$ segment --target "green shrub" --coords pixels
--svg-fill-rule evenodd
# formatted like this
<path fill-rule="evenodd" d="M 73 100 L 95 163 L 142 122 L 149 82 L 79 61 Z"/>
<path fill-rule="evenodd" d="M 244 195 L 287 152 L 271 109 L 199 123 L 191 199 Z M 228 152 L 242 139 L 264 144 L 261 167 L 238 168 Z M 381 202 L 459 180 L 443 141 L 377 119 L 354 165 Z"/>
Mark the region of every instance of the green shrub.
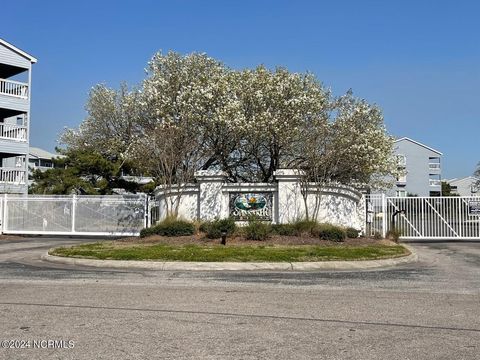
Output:
<path fill-rule="evenodd" d="M 245 236 L 247 240 L 266 240 L 270 235 L 272 231 L 272 227 L 270 223 L 266 223 L 258 220 L 253 217 L 248 220 L 248 224 L 242 229 Z"/>
<path fill-rule="evenodd" d="M 158 224 L 149 228 L 144 229 L 140 232 L 140 236 L 144 237 L 152 235 L 171 236 L 180 236 L 193 235 L 195 232 L 195 228 L 194 224 L 188 221 L 174 218 L 167 218 Z"/>
<path fill-rule="evenodd" d="M 396 228 L 392 228 L 387 232 L 386 237 L 391 240 L 398 243 L 399 239 L 400 238 L 402 234 L 401 230 Z"/>
<path fill-rule="evenodd" d="M 346 237 L 346 231 L 341 227 L 329 224 L 319 224 L 312 229 L 312 235 L 321 239 L 324 240 L 339 242 L 343 241 Z"/>
<path fill-rule="evenodd" d="M 349 238 L 355 239 L 353 238 L 358 238 L 360 231 L 356 229 L 351 227 L 348 227 L 345 229 L 346 235 Z"/>
<path fill-rule="evenodd" d="M 202 232 L 206 233 L 210 224 L 210 222 L 200 222 L 198 225 L 198 229 L 201 233 Z"/>
<path fill-rule="evenodd" d="M 278 235 L 285 236 L 300 236 L 305 233 L 311 233 L 312 228 L 313 228 L 319 224 L 315 221 L 309 220 L 300 220 L 302 221 L 297 221 L 293 223 L 287 224 L 277 224 L 271 225 L 273 233 Z"/>
<path fill-rule="evenodd" d="M 271 227 L 272 233 L 277 235 L 286 236 L 295 236 L 299 233 L 298 232 L 294 224 L 272 224 Z"/>
<path fill-rule="evenodd" d="M 155 234 L 154 229 L 154 227 L 148 227 L 150 228 L 145 228 L 140 231 L 140 236 L 141 238 L 153 235 Z"/>
<path fill-rule="evenodd" d="M 229 236 L 235 233 L 237 227 L 235 222 L 233 218 L 226 218 L 224 219 L 218 219 L 208 222 L 203 223 L 200 227 L 200 231 L 204 232 L 207 238 L 212 239 L 216 239 L 221 237 L 222 231 L 226 231 L 227 235 Z"/>
<path fill-rule="evenodd" d="M 312 229 L 317 226 L 318 226 L 318 222 L 317 222 L 313 220 L 302 220 L 292 223 L 295 228 L 297 232 L 297 236 L 301 235 L 303 233 L 311 233 Z"/>

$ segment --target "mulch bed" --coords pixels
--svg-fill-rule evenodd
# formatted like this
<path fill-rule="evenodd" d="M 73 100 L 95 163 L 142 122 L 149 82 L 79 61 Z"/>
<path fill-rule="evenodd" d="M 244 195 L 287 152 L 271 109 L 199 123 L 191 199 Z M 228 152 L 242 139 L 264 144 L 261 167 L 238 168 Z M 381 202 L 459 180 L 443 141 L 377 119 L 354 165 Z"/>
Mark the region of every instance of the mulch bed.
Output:
<path fill-rule="evenodd" d="M 242 237 L 227 237 L 227 245 L 247 245 L 251 246 L 272 245 L 299 245 L 340 246 L 355 246 L 384 245 L 391 246 L 398 245 L 389 240 L 380 240 L 369 238 L 346 239 L 342 242 L 335 242 L 323 240 L 309 236 L 286 236 L 273 235 L 269 239 L 262 241 L 247 240 Z M 207 239 L 202 233 L 197 235 L 173 237 L 169 237 L 154 235 L 145 238 L 131 237 L 117 240 L 117 242 L 124 244 L 163 244 L 178 245 L 197 244 L 220 244 L 220 239 Z"/>

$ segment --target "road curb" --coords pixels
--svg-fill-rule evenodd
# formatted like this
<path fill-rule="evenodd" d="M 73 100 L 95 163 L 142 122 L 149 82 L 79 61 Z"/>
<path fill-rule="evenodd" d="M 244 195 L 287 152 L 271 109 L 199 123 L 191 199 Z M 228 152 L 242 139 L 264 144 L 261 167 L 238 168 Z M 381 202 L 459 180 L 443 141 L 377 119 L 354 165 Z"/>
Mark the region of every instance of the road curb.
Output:
<path fill-rule="evenodd" d="M 418 260 L 418 256 L 410 246 L 401 244 L 409 250 L 411 254 L 403 257 L 378 260 L 352 261 L 340 261 L 306 262 L 283 263 L 249 262 L 242 263 L 236 262 L 170 262 L 148 261 L 103 260 L 78 258 L 70 258 L 50 255 L 48 252 L 41 257 L 44 261 L 61 264 L 105 268 L 128 269 L 156 270 L 171 271 L 249 271 L 262 270 L 295 271 L 330 270 L 364 270 L 384 267 L 388 267 L 415 262 Z"/>

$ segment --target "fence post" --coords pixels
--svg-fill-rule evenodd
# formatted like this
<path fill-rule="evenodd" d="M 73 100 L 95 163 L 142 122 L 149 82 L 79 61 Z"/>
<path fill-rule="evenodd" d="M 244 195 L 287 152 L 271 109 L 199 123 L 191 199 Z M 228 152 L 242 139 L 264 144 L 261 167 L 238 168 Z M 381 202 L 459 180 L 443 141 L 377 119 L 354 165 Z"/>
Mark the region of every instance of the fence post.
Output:
<path fill-rule="evenodd" d="M 2 223 L 1 232 L 4 233 L 6 229 L 7 213 L 7 208 L 6 210 L 7 202 L 7 193 L 4 194 L 4 195 L 2 207 Z"/>
<path fill-rule="evenodd" d="M 75 233 L 75 225 L 76 211 L 77 195 L 75 194 L 73 194 L 72 199 L 72 213 L 71 211 L 72 216 L 72 220 L 71 225 L 72 223 L 72 230 L 71 228 L 72 233 Z"/>
<path fill-rule="evenodd" d="M 461 203 L 461 199 L 457 199 L 453 200 L 455 201 L 457 209 L 458 214 L 458 218 L 457 222 L 459 225 L 458 230 L 459 228 L 459 236 L 462 237 L 463 235 L 463 223 L 462 214 Z M 479 218 L 480 220 L 480 217 Z"/>
<path fill-rule="evenodd" d="M 421 198 L 421 222 L 422 226 L 421 229 L 422 233 L 422 237 L 426 237 L 425 220 L 425 199 L 423 198 Z"/>
<path fill-rule="evenodd" d="M 145 226 L 143 227 L 147 228 L 150 227 L 151 223 L 150 203 L 150 202 L 147 194 L 144 194 L 144 207 L 146 212 L 145 217 Z"/>
<path fill-rule="evenodd" d="M 382 197 L 382 215 L 383 213 L 382 220 L 382 237 L 385 238 L 387 233 L 387 209 L 386 196 L 383 192 Z"/>

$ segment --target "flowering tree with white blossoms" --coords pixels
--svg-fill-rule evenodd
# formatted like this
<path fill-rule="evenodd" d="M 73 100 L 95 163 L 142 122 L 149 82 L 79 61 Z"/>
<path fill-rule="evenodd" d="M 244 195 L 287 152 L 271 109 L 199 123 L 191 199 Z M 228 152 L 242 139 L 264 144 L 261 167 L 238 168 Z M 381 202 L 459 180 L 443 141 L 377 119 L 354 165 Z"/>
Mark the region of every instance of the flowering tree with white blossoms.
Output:
<path fill-rule="evenodd" d="M 166 56 L 158 52 L 149 63 L 148 75 L 143 84 L 142 100 L 139 104 L 143 115 L 139 122 L 142 130 L 136 135 L 130 154 L 139 166 L 152 174 L 167 192 L 175 191 L 177 196 L 168 198 L 170 202 L 167 206 L 167 214 L 176 216 L 181 197 L 187 183 L 192 181 L 196 170 L 216 167 L 220 168 L 225 153 L 230 153 L 236 146 L 236 136 L 228 122 L 231 118 L 238 118 L 239 103 L 229 81 L 229 71 L 219 62 L 203 54 L 194 54 L 183 56 L 170 51 Z"/>
<path fill-rule="evenodd" d="M 477 167 L 474 173 L 474 176 L 478 179 L 473 186 L 477 189 L 480 189 L 480 162 L 477 166 Z"/>
<path fill-rule="evenodd" d="M 132 142 L 133 136 L 139 131 L 138 124 L 141 109 L 137 106 L 141 95 L 138 90 L 129 91 L 126 85 L 122 84 L 119 90 L 111 89 L 103 85 L 97 85 L 91 89 L 86 107 L 87 112 L 87 116 L 77 129 L 66 129 L 60 137 L 60 143 L 65 144 L 69 150 L 76 150 L 89 151 L 98 153 L 107 159 L 122 164 L 129 160 L 127 154 Z"/>
<path fill-rule="evenodd" d="M 379 108 L 353 96 L 350 90 L 347 94 L 331 101 L 327 120 L 322 117 L 311 119 L 303 123 L 302 139 L 297 150 L 299 157 L 294 166 L 302 170 L 301 186 L 304 199 L 307 218 L 318 218 L 318 212 L 320 208 L 323 188 L 331 184 L 343 184 L 361 187 L 380 187 L 389 183 L 397 169 L 393 154 L 393 138 L 388 135 L 383 123 L 383 117 Z M 315 201 L 310 215 L 307 204 L 307 198 L 309 193 L 315 193 Z"/>
<path fill-rule="evenodd" d="M 332 147 L 335 151 L 337 160 L 332 169 L 331 180 L 346 184 L 361 184 L 375 186 L 381 186 L 381 181 L 390 175 L 395 175 L 397 171 L 397 163 L 393 153 L 393 144 L 394 138 L 388 135 L 385 127 L 381 110 L 375 105 L 368 104 L 365 100 L 354 97 L 350 90 L 348 93 L 335 101 L 334 107 L 336 114 L 333 120 L 333 129 L 334 133 Z"/>
<path fill-rule="evenodd" d="M 259 66 L 254 70 L 245 70 L 237 73 L 235 86 L 241 103 L 241 117 L 233 121 L 235 125 L 236 132 L 242 139 L 239 150 L 243 154 L 243 158 L 236 172 L 242 180 L 269 182 L 273 180 L 273 173 L 276 169 L 289 166 L 300 155 L 295 152 L 295 144 L 302 140 L 305 124 L 312 119 L 325 118 L 329 100 L 329 92 L 323 88 L 313 75 L 293 73 L 284 68 L 278 68 L 274 71 L 270 71 L 263 66 Z"/>
<path fill-rule="evenodd" d="M 184 185 L 192 181 L 195 170 L 219 169 L 227 172 L 230 181 L 273 181 L 273 172 L 280 168 L 298 168 L 304 171 L 304 184 L 315 183 L 320 187 L 332 182 L 347 184 L 374 185 L 397 170 L 393 155 L 393 139 L 387 134 L 379 108 L 353 96 L 350 92 L 337 99 L 332 99 L 329 90 L 325 89 L 312 74 L 293 73 L 284 68 L 270 70 L 262 66 L 249 70 L 236 71 L 203 54 L 181 55 L 170 51 L 166 54 L 157 53 L 149 63 L 146 78 L 137 91 L 128 91 L 124 85 L 118 92 L 99 85 L 92 90 L 87 106 L 88 116 L 77 130 L 67 130 L 61 138 L 68 147 L 94 149 L 107 157 L 117 156 L 131 162 L 146 174 L 154 176 L 158 184 L 177 193 L 168 207 L 169 215 L 176 215 Z"/>

